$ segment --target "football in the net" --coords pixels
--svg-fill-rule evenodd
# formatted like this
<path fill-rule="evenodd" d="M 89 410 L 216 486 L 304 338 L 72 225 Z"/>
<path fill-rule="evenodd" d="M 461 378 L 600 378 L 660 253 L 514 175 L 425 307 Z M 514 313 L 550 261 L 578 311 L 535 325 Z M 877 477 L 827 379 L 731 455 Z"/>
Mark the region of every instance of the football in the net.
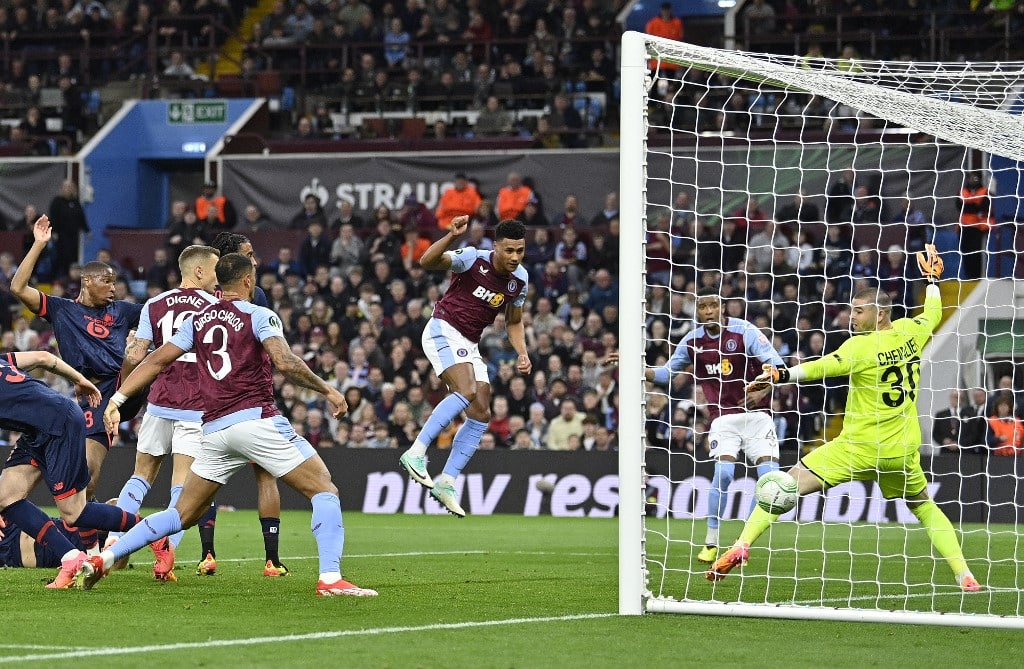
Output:
<path fill-rule="evenodd" d="M 798 486 L 796 480 L 788 473 L 781 471 L 771 471 L 759 478 L 755 487 L 755 498 L 760 508 L 771 514 L 783 514 L 793 509 L 797 502 L 798 496 Z"/>

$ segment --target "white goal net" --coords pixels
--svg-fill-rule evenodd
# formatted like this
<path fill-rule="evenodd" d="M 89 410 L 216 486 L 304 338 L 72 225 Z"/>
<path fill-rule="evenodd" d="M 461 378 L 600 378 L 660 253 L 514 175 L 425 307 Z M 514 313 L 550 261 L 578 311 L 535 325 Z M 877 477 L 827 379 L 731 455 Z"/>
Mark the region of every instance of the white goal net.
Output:
<path fill-rule="evenodd" d="M 1024 543 L 1020 538 L 1024 428 L 1024 301 L 1017 221 L 1024 221 L 1024 63 L 940 63 L 845 61 L 724 51 L 627 33 L 622 49 L 620 447 L 620 612 L 664 612 L 1024 627 Z M 716 546 L 718 557 L 737 540 L 752 506 L 757 470 L 741 450 L 731 480 L 717 472 L 708 430 L 717 412 L 702 391 L 702 378 L 752 372 L 724 367 L 671 374 L 669 384 L 645 382 L 644 371 L 664 366 L 685 336 L 700 325 L 696 304 L 701 289 L 720 296 L 724 315 L 752 323 L 789 366 L 830 354 L 850 336 L 851 298 L 860 288 L 875 287 L 893 300 L 893 319 L 920 314 L 926 285 L 913 254 L 934 243 L 946 265 L 940 287 L 944 318 L 925 348 L 900 377 L 901 400 L 916 401 L 922 430 L 921 459 L 931 497 L 951 523 L 981 592 L 965 592 L 916 514 L 867 477 L 804 497 L 752 544 L 748 561 L 718 582 L 710 581 L 700 551 Z M 783 471 L 839 434 L 848 397 L 849 378 L 777 386 L 768 400 Z M 719 517 L 716 531 L 709 532 L 708 516 Z M 729 485 L 723 495 L 712 494 L 722 480 Z"/>

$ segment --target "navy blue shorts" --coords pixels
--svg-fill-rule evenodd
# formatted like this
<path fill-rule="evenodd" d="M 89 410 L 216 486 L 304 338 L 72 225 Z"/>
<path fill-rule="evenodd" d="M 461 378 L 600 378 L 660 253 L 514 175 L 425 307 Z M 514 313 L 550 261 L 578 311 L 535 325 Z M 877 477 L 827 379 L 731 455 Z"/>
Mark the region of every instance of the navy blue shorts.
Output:
<path fill-rule="evenodd" d="M 5 536 L 0 542 L 0 567 L 23 567 L 20 545 L 20 537 L 22 533 L 18 527 L 13 525 L 8 529 L 4 530 Z"/>
<path fill-rule="evenodd" d="M 85 417 L 76 403 L 67 397 L 64 401 L 46 409 L 65 412 L 64 431 L 60 436 L 38 433 L 33 436 L 23 435 L 15 445 L 8 458 L 5 467 L 27 464 L 39 468 L 55 500 L 61 500 L 87 488 L 90 481 L 85 448 Z"/>
<path fill-rule="evenodd" d="M 95 440 L 109 449 L 111 444 L 109 435 L 103 423 L 103 415 L 109 400 L 116 391 L 117 385 L 117 378 L 94 383 L 101 393 L 101 401 L 98 407 L 89 406 L 88 401 L 84 399 L 79 404 L 84 417 L 85 429 L 84 438 Z"/>

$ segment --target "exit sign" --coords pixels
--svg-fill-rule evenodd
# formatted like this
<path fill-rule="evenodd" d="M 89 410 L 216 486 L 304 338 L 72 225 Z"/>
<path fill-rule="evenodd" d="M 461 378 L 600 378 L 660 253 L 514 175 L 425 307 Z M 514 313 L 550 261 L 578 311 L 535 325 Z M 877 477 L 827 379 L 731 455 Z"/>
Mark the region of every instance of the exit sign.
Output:
<path fill-rule="evenodd" d="M 167 112 L 168 124 L 222 123 L 227 123 L 227 101 L 184 101 L 168 101 Z"/>

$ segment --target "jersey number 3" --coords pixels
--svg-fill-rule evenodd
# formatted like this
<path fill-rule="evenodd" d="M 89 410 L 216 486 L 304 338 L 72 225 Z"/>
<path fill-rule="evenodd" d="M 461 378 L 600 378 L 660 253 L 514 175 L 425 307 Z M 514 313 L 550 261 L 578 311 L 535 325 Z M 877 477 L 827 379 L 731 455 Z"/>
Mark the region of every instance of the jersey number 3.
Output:
<path fill-rule="evenodd" d="M 219 381 L 225 378 L 232 371 L 232 362 L 227 352 L 228 334 L 226 327 L 222 325 L 213 325 L 205 334 L 202 340 L 204 344 L 213 345 L 215 338 L 220 340 L 216 347 L 210 351 L 211 359 L 207 361 L 207 369 L 213 378 Z M 220 364 L 217 370 L 212 363 L 213 355 L 220 359 Z"/>
<path fill-rule="evenodd" d="M 879 380 L 883 383 L 890 383 L 891 391 L 881 393 L 881 399 L 886 406 L 894 408 L 901 406 L 908 398 L 912 401 L 916 400 L 917 381 L 919 377 L 920 361 L 917 357 L 908 361 L 903 365 L 894 365 L 886 368 Z"/>

